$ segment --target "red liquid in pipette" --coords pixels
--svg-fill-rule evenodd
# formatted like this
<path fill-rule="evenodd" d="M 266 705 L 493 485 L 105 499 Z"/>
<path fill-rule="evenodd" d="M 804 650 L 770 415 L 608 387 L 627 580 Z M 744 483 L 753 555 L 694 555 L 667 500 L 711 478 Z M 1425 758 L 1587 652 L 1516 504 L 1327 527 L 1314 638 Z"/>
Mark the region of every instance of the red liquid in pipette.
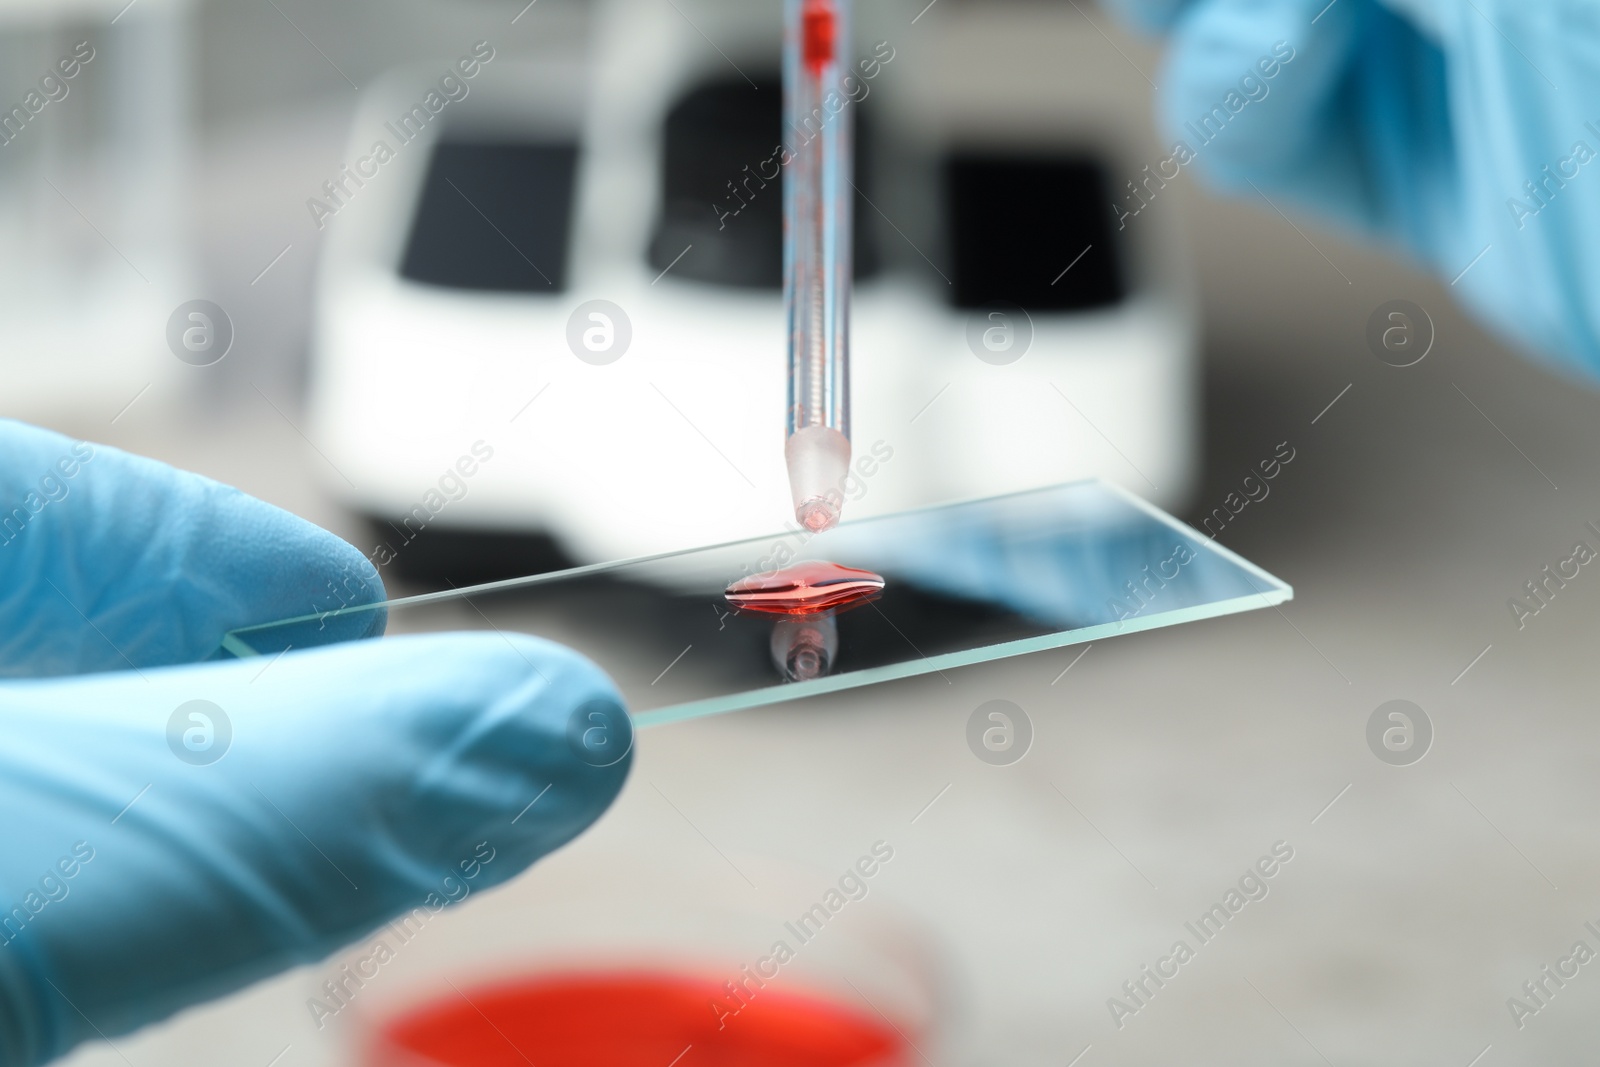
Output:
<path fill-rule="evenodd" d="M 907 1067 L 912 1063 L 904 1039 L 880 1018 L 828 1000 L 764 988 L 736 1014 L 724 1018 L 711 1006 L 728 1003 L 725 990 L 714 981 L 668 974 L 622 973 L 561 975 L 532 978 L 449 994 L 384 1026 L 366 1052 L 365 1067 L 393 1067 L 400 1062 L 421 1067 L 639 1067 Z"/>
<path fill-rule="evenodd" d="M 805 65 L 813 76 L 818 76 L 834 59 L 836 49 L 837 29 L 836 17 L 832 7 L 826 0 L 813 0 L 806 4 L 802 14 L 803 34 L 803 54 Z"/>
<path fill-rule="evenodd" d="M 804 615 L 841 608 L 876 597 L 885 587 L 885 579 L 870 571 L 848 567 L 825 561 L 804 561 L 791 567 L 746 578 L 729 586 L 725 593 L 728 602 L 743 610 L 773 614 Z"/>

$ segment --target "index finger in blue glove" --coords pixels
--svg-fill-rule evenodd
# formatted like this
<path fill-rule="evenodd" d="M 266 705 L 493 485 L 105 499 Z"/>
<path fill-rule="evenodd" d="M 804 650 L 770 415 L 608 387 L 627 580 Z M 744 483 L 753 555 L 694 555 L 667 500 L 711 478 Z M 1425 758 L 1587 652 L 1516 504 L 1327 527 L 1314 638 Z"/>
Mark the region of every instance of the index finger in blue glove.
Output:
<path fill-rule="evenodd" d="M 224 633 L 238 627 L 385 599 L 383 585 L 373 565 L 349 544 L 304 520 L 214 481 L 150 460 L 7 420 L 0 420 L 0 677 L 39 676 L 181 664 L 215 656 Z M 383 612 L 367 612 L 299 630 L 301 644 L 367 636 L 383 631 Z"/>

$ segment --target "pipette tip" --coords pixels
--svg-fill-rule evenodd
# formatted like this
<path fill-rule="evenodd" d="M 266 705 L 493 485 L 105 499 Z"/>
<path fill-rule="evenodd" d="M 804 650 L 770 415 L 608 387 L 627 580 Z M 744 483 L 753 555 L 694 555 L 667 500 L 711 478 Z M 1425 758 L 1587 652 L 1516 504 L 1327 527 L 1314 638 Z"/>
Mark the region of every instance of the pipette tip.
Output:
<path fill-rule="evenodd" d="M 851 446 L 848 438 L 840 430 L 826 426 L 813 425 L 801 429 L 790 435 L 785 445 L 786 461 L 796 517 L 801 526 L 813 533 L 819 533 L 839 524 L 844 498 L 844 489 L 850 477 Z"/>
<path fill-rule="evenodd" d="M 797 508 L 796 515 L 800 524 L 813 533 L 820 533 L 833 527 L 839 522 L 840 514 L 839 508 L 823 498 L 814 498 L 803 503 Z"/>

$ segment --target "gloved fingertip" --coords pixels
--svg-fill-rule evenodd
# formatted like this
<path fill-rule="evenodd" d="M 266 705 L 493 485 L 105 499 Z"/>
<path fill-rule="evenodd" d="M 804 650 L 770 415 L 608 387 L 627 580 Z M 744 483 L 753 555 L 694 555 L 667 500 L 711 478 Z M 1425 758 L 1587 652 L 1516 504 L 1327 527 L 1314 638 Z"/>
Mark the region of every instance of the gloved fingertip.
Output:
<path fill-rule="evenodd" d="M 596 664 L 576 651 L 529 635 L 504 635 L 509 670 L 525 669 L 521 681 L 484 715 L 485 743 L 472 746 L 472 756 L 492 767 L 503 767 L 523 783 L 529 803 L 512 817 L 511 828 L 529 821 L 526 833 L 534 859 L 568 843 L 600 818 L 620 793 L 631 767 L 635 738 L 631 719 L 616 685 Z"/>
<path fill-rule="evenodd" d="M 500 858 L 491 867 L 489 882 L 502 881 L 574 838 L 599 818 L 620 792 L 632 763 L 633 729 L 618 689 L 597 665 L 570 649 L 536 637 L 512 633 L 415 634 L 289 654 L 258 682 L 244 686 L 264 714 L 284 698 L 299 700 L 298 723 L 282 722 L 268 747 L 249 757 L 305 787 L 308 736 L 316 735 L 315 758 L 326 762 L 315 803 L 303 815 L 332 834 L 344 832 L 325 813 L 386 797 L 380 821 L 387 836 L 365 836 L 368 863 L 387 870 L 384 881 L 423 890 L 486 842 Z"/>

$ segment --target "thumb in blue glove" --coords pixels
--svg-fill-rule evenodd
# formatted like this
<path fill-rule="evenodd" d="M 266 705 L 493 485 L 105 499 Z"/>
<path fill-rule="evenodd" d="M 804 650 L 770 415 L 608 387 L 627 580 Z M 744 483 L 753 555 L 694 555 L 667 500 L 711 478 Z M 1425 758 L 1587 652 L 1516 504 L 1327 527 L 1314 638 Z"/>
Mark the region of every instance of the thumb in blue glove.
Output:
<path fill-rule="evenodd" d="M 0 861 L 0 1065 L 41 1064 L 93 1036 L 112 1037 L 341 947 L 424 901 L 467 861 L 485 886 L 503 881 L 581 832 L 606 809 L 626 778 L 632 733 L 613 685 L 594 665 L 557 645 L 518 635 L 426 635 L 292 651 L 275 660 L 210 662 L 226 630 L 307 612 L 336 583 L 344 599 L 380 600 L 383 586 L 357 550 L 323 531 L 224 486 L 135 457 L 0 420 L 0 509 L 0 573 L 0 677 L 0 724 L 0 808 L 8 827 Z M 330 627 L 316 639 L 353 635 Z"/>

